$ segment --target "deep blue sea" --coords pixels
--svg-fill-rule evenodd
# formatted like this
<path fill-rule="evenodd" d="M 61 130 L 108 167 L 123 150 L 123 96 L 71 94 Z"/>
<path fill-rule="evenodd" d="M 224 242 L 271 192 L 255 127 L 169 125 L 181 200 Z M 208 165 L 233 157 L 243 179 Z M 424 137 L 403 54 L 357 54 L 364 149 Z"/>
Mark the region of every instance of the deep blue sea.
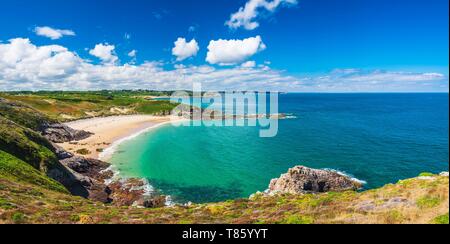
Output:
<path fill-rule="evenodd" d="M 273 138 L 260 138 L 258 127 L 173 127 L 168 125 L 146 133 L 122 144 L 110 160 L 125 177 L 138 177 L 147 178 L 153 186 L 164 194 L 171 195 L 177 202 L 211 202 L 244 197 L 266 189 L 270 181 L 294 166 L 303 165 L 314 168 L 339 170 L 366 182 L 365 189 L 378 187 L 404 179 L 417 176 L 422 172 L 438 173 L 449 169 L 449 105 L 448 94 L 285 94 L 280 96 L 280 112 L 292 114 L 296 117 L 279 121 L 279 134 Z"/>

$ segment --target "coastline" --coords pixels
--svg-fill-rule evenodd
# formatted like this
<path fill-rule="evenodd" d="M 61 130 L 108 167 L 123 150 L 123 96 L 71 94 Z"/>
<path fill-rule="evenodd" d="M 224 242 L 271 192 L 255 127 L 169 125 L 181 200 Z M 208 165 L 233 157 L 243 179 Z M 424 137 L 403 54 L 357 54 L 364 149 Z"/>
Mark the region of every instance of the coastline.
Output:
<path fill-rule="evenodd" d="M 64 124 L 74 129 L 87 131 L 94 134 L 87 139 L 75 142 L 58 144 L 66 150 L 76 155 L 108 162 L 111 158 L 118 146 L 124 142 L 132 139 L 144 133 L 171 123 L 178 123 L 186 120 L 178 117 L 166 116 L 132 115 L 121 115 L 115 116 L 87 119 L 69 122 Z M 122 178 L 119 171 L 111 163 L 108 168 L 103 171 L 111 171 L 113 174 L 109 179 L 105 179 L 105 184 L 109 185 L 117 181 L 121 182 L 122 184 L 127 182 L 128 178 Z M 145 179 L 139 179 L 144 183 L 142 187 L 135 188 L 143 191 L 142 196 L 149 197 L 155 195 L 155 188 Z M 171 196 L 166 196 L 165 202 L 165 206 L 174 206 L 176 203 L 172 201 Z M 83 148 L 87 149 L 91 152 L 86 155 L 81 155 L 75 151 Z M 96 151 L 102 147 L 102 151 Z"/>
<path fill-rule="evenodd" d="M 118 146 L 125 141 L 132 139 L 144 133 L 172 122 L 177 121 L 168 116 L 134 115 L 125 115 L 121 116 L 114 116 L 79 120 L 66 123 L 64 124 L 76 130 L 83 130 L 94 134 L 90 137 L 80 141 L 57 144 L 68 151 L 77 155 L 105 161 L 107 161 L 117 147 Z M 81 150 L 89 150 L 81 155 L 79 152 Z"/>

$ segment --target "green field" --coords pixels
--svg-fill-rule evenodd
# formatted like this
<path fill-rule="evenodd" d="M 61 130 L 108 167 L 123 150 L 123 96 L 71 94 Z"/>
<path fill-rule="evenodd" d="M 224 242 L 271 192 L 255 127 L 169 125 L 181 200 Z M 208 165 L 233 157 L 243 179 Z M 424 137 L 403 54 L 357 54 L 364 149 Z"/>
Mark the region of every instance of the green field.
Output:
<path fill-rule="evenodd" d="M 164 115 L 169 113 L 178 104 L 172 104 L 168 101 L 158 101 L 151 99 L 154 97 L 170 95 L 170 92 L 148 91 L 96 91 L 94 92 L 18 92 L 0 93 L 0 98 L 2 97 L 12 101 L 19 102 L 29 106 L 36 110 L 45 114 L 50 118 L 62 122 L 93 117 L 117 115 L 142 114 L 157 115 Z"/>

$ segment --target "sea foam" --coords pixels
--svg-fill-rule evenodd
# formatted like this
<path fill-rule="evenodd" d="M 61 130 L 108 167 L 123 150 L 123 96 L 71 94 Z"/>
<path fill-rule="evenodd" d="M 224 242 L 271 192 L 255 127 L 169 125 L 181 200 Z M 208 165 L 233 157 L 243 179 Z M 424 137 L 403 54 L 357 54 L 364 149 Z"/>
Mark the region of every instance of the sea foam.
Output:
<path fill-rule="evenodd" d="M 367 183 L 367 181 L 361 180 L 348 173 L 344 171 L 337 170 L 328 168 L 324 168 L 324 170 L 325 170 L 337 173 L 338 174 L 349 178 L 353 181 L 361 184 L 362 185 L 366 185 Z"/>

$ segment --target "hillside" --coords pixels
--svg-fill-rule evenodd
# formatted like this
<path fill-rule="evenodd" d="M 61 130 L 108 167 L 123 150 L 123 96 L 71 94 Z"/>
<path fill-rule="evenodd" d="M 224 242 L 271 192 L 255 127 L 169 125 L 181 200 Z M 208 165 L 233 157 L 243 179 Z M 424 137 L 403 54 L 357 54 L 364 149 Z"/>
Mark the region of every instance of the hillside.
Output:
<path fill-rule="evenodd" d="M 125 223 L 129 224 L 146 223 L 248 223 L 279 223 L 294 224 L 347 223 L 427 223 L 448 223 L 449 195 L 449 179 L 445 176 L 424 177 L 406 180 L 394 185 L 388 185 L 380 189 L 359 193 L 354 192 L 295 195 L 287 195 L 269 196 L 257 195 L 250 200 L 242 199 L 213 204 L 194 205 L 186 207 L 176 207 L 152 209 L 143 209 L 131 207 L 118 207 L 97 203 L 22 181 L 2 176 L 0 180 L 0 223 Z"/>

